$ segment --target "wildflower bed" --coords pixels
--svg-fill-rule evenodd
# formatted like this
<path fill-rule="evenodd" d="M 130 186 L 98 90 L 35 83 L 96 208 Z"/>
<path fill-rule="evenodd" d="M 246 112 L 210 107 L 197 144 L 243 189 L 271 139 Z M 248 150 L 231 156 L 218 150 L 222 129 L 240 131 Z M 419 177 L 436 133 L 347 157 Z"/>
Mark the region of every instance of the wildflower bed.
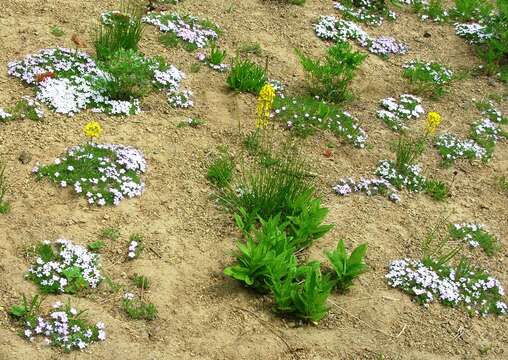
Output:
<path fill-rule="evenodd" d="M 15 72 L 5 79 L 0 120 L 0 171 L 6 163 L 5 182 L 0 179 L 0 223 L 5 240 L 1 247 L 1 307 L 12 315 L 0 318 L 0 354 L 18 360 L 34 354 L 43 359 L 57 357 L 59 351 L 77 350 L 76 355 L 112 359 L 127 354 L 133 358 L 210 357 L 313 358 L 425 356 L 451 353 L 465 357 L 486 353 L 495 358 L 505 354 L 504 328 L 506 276 L 502 264 L 506 244 L 504 175 L 506 98 L 498 75 L 481 73 L 473 50 L 489 41 L 487 23 L 479 22 L 478 40 L 464 40 L 452 33 L 473 21 L 421 22 L 410 6 L 387 6 L 387 11 L 362 11 L 352 2 L 340 1 L 347 9 L 328 3 L 308 1 L 300 7 L 292 1 L 242 2 L 149 1 L 139 50 L 116 53 L 115 59 L 135 63 L 143 77 L 123 100 L 109 96 L 117 62 L 99 61 L 92 49 L 95 40 L 90 21 L 102 13 L 103 26 L 112 26 L 118 17 L 131 23 L 125 8 L 108 16 L 103 5 L 92 1 L 85 8 L 76 0 L 69 0 L 64 7 L 49 3 L 44 11 L 4 4 L 12 19 L 37 18 L 27 30 L 14 23 L 8 27 L 16 37 L 0 29 L 7 46 L 1 57 L 4 65 L 16 58 Z M 329 47 L 344 34 L 352 49 L 367 57 L 358 67 L 343 100 L 314 98 L 293 49 L 322 62 Z M 455 260 L 445 266 L 415 255 L 426 227 L 449 216 L 454 219 L 446 232 L 470 264 Z M 259 191 L 254 176 L 275 179 L 275 172 L 291 174 L 314 185 L 312 196 L 295 197 L 295 202 L 271 201 L 265 212 L 257 208 L 256 197 L 265 192 L 275 194 L 274 184 Z M 404 80 L 404 65 L 413 59 L 442 63 L 457 76 L 443 85 L 445 92 L 439 99 Z M 244 60 L 257 65 L 260 75 L 247 93 L 234 92 L 225 85 L 233 67 Z M 421 157 L 400 168 L 392 145 L 406 136 L 426 141 Z M 280 155 L 266 144 L 302 154 L 309 166 L 299 173 L 281 169 Z M 337 35 L 330 42 L 318 41 L 312 27 L 321 15 L 334 15 Z M 409 190 L 427 192 L 432 179 L 441 179 L 449 190 L 440 203 Z M 241 250 L 263 255 L 263 246 L 269 254 L 259 262 L 264 270 L 244 276 L 248 257 Z M 93 119 L 107 128 L 104 138 L 96 126 L 86 127 L 84 143 L 80 130 Z M 441 140 L 450 134 L 460 146 L 455 151 Z M 434 112 L 440 113 L 438 124 L 430 126 L 424 120 Z M 77 242 L 38 244 L 62 236 Z M 51 246 L 53 255 L 45 258 L 39 245 Z M 40 307 L 32 294 L 50 295 Z M 36 52 L 43 46 L 67 46 L 46 50 L 50 56 Z M 229 340 L 240 334 L 243 344 L 233 346 Z M 278 197 L 286 200 L 291 189 L 288 184 Z M 63 194 L 68 191 L 83 197 L 83 202 Z M 203 18 L 220 23 L 221 32 Z M 475 110 L 475 97 L 486 101 Z M 268 82 L 273 89 L 258 94 Z M 260 296 L 252 289 L 254 284 L 263 291 Z M 275 227 L 275 215 L 284 212 Z M 187 80 L 193 91 L 182 88 Z M 475 162 L 457 161 L 468 156 Z M 429 310 L 408 299 L 430 306 Z M 27 301 L 18 302 L 24 291 Z"/>

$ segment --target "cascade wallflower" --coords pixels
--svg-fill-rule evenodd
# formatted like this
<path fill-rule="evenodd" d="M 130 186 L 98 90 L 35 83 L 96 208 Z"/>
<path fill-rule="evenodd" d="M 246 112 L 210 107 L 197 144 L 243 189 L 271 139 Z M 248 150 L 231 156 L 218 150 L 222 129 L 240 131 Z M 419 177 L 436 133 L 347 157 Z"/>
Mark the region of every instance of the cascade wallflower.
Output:
<path fill-rule="evenodd" d="M 431 135 L 431 136 L 435 135 L 436 131 L 438 127 L 442 121 L 442 118 L 440 114 L 436 112 L 429 112 L 427 117 L 425 130 L 427 135 Z"/>
<path fill-rule="evenodd" d="M 256 128 L 265 128 L 269 125 L 270 116 L 273 105 L 274 100 L 276 95 L 273 87 L 270 83 L 266 83 L 262 88 L 259 94 L 257 107 L 257 111 L 258 117 L 256 123 Z"/>
<path fill-rule="evenodd" d="M 95 121 L 91 121 L 85 125 L 83 129 L 85 136 L 86 136 L 92 139 L 99 138 L 102 133 L 103 129 L 101 125 L 97 122 Z"/>

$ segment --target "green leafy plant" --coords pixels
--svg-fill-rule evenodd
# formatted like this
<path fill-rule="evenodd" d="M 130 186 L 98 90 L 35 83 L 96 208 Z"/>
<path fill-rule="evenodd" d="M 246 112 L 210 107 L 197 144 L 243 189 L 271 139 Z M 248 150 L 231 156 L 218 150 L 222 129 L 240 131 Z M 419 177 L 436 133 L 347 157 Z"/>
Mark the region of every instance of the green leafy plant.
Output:
<path fill-rule="evenodd" d="M 120 12 L 112 12 L 111 18 L 111 22 L 107 24 L 101 23 L 97 29 L 94 43 L 97 57 L 99 60 L 103 61 L 108 59 L 119 50 L 129 50 L 138 51 L 138 44 L 142 36 L 143 28 L 142 16 L 143 14 L 142 9 L 135 0 L 123 2 Z"/>
<path fill-rule="evenodd" d="M 504 175 L 497 178 L 497 184 L 500 190 L 506 194 L 508 195 L 508 179 Z M 0 184 L 0 190 L 1 188 L 1 186 Z M 0 191 L 0 194 L 1 194 L 1 190 Z M 1 196 L 0 196 L 0 200 L 1 198 Z M 1 175 L 0 178 L 1 179 Z M 1 181 L 0 182 L 1 184 Z"/>
<path fill-rule="evenodd" d="M 333 225 L 323 223 L 329 212 L 329 209 L 321 206 L 321 200 L 314 197 L 313 192 L 310 190 L 295 199 L 293 213 L 296 215 L 288 216 L 289 224 L 288 233 L 290 237 L 290 243 L 295 249 L 300 250 L 310 246 L 314 240 L 320 238 L 333 228 Z"/>
<path fill-rule="evenodd" d="M 104 324 L 100 322 L 92 324 L 81 317 L 85 310 L 79 310 L 71 306 L 70 301 L 65 304 L 57 302 L 52 306 L 53 308 L 49 314 L 43 314 L 40 309 L 43 299 L 37 295 L 33 296 L 29 301 L 23 294 L 23 299 L 21 304 L 13 305 L 9 312 L 10 316 L 15 319 L 22 329 L 19 333 L 22 337 L 31 341 L 35 341 L 37 337 L 43 337 L 47 344 L 52 346 L 61 348 L 65 352 L 69 352 L 72 350 L 82 350 L 88 347 L 92 342 L 102 341 L 106 339 L 106 334 L 104 330 Z M 72 329 L 72 334 L 70 331 L 63 336 L 61 329 Z"/>
<path fill-rule="evenodd" d="M 120 231 L 118 228 L 108 227 L 107 228 L 103 228 L 101 231 L 100 236 L 102 239 L 113 240 L 113 241 L 118 239 L 120 236 Z"/>
<path fill-rule="evenodd" d="M 275 302 L 275 311 L 281 313 L 292 315 L 307 321 L 316 323 L 322 319 L 328 312 L 328 308 L 326 302 L 333 287 L 333 281 L 330 280 L 327 275 L 322 275 L 320 269 L 320 263 L 316 261 L 299 267 L 282 281 L 273 277 L 271 285 Z"/>
<path fill-rule="evenodd" d="M 442 97 L 446 92 L 446 88 L 454 78 L 453 72 L 445 66 L 435 62 L 422 62 L 418 60 L 414 60 L 405 64 L 404 67 L 403 77 L 407 78 L 416 93 L 423 94 L 436 98 Z"/>
<path fill-rule="evenodd" d="M 314 187 L 307 173 L 307 168 L 304 160 L 291 150 L 286 150 L 271 156 L 277 160 L 271 167 L 259 166 L 254 164 L 249 168 L 244 169 L 237 182 L 228 187 L 219 195 L 219 199 L 224 206 L 234 213 L 242 208 L 249 213 L 256 212 L 261 218 L 266 219 L 279 214 L 284 221 L 289 216 L 297 215 L 294 210 L 297 209 L 296 202 L 303 195 L 314 191 Z"/>
<path fill-rule="evenodd" d="M 467 22 L 475 20 L 479 21 L 488 19 L 494 9 L 493 4 L 487 0 L 454 0 L 454 7 L 450 10 L 450 15 L 453 19 L 462 21 L 463 22 Z"/>
<path fill-rule="evenodd" d="M 286 128 L 298 136 L 302 137 L 306 137 L 315 133 L 320 129 L 329 131 L 346 143 L 349 143 L 356 147 L 364 148 L 367 137 L 365 132 L 360 126 L 357 120 L 348 113 L 343 110 L 339 105 L 328 103 L 318 98 L 309 96 L 300 96 L 296 97 L 289 96 L 285 97 L 276 97 L 274 104 L 275 119 L 283 122 Z"/>
<path fill-rule="evenodd" d="M 161 66 L 158 61 L 146 57 L 134 50 L 119 49 L 108 57 L 108 61 L 101 63 L 101 68 L 108 73 L 106 76 L 97 78 L 95 85 L 98 90 L 112 99 L 119 100 L 129 100 L 142 97 L 149 93 L 153 88 L 153 69 Z"/>
<path fill-rule="evenodd" d="M 337 248 L 333 251 L 326 252 L 326 255 L 334 270 L 334 285 L 339 292 L 344 292 L 352 285 L 353 280 L 357 278 L 367 270 L 367 266 L 364 262 L 364 258 L 367 250 L 367 244 L 363 244 L 358 246 L 348 255 L 345 245 L 344 240 L 340 240 L 337 245 Z"/>
<path fill-rule="evenodd" d="M 189 118 L 185 121 L 180 122 L 177 124 L 177 128 L 181 128 L 188 127 L 197 128 L 205 124 L 205 121 L 201 119 L 197 118 Z"/>
<path fill-rule="evenodd" d="M 348 88 L 355 75 L 356 71 L 364 61 L 367 55 L 352 50 L 351 45 L 345 42 L 340 42 L 328 48 L 325 60 L 314 59 L 305 55 L 300 50 L 295 50 L 298 57 L 303 68 L 306 73 L 307 83 L 309 89 L 312 95 L 316 95 L 328 101 L 339 103 L 349 99 L 353 96 Z"/>
<path fill-rule="evenodd" d="M 496 0 L 496 14 L 490 18 L 487 24 L 486 32 L 493 35 L 478 47 L 478 54 L 486 61 L 486 71 L 491 74 L 500 73 L 502 81 L 508 81 L 508 2 L 505 0 Z"/>
<path fill-rule="evenodd" d="M 467 243 L 470 247 L 474 248 L 479 246 L 484 250 L 487 255 L 492 256 L 499 250 L 500 246 L 495 236 L 486 231 L 482 224 L 470 223 L 465 223 L 461 224 L 449 224 L 449 234 L 452 239 L 461 241 Z"/>
<path fill-rule="evenodd" d="M 60 239 L 53 243 L 47 241 L 38 244 L 35 250 L 37 257 L 33 265 L 28 271 L 26 275 L 27 278 L 37 284 L 43 293 L 63 293 L 74 294 L 88 289 L 92 289 L 97 287 L 102 279 L 99 263 L 99 258 L 97 254 L 91 253 L 81 246 L 64 239 Z"/>
<path fill-rule="evenodd" d="M 157 319 L 158 311 L 156 307 L 153 303 L 145 302 L 142 298 L 137 298 L 131 293 L 126 293 L 123 298 L 122 304 L 122 308 L 125 312 L 129 318 L 136 320 L 147 320 L 151 321 Z"/>
<path fill-rule="evenodd" d="M 65 33 L 61 28 L 56 25 L 54 25 L 50 27 L 50 30 L 51 34 L 57 37 L 61 37 L 61 36 L 65 35 Z"/>
<path fill-rule="evenodd" d="M 99 240 L 88 244 L 88 246 L 87 246 L 90 251 L 96 252 L 100 252 L 101 249 L 106 245 L 103 241 Z"/>
<path fill-rule="evenodd" d="M 177 47 L 180 43 L 180 40 L 175 33 L 171 32 L 167 32 L 159 35 L 159 41 L 167 48 L 173 48 Z"/>
<path fill-rule="evenodd" d="M 430 179 L 432 180 L 426 180 L 424 188 L 425 192 L 430 195 L 433 199 L 439 201 L 443 201 L 449 197 L 449 191 L 447 185 L 443 182 L 439 180 L 434 180 Z"/>
<path fill-rule="evenodd" d="M 296 266 L 296 259 L 293 254 L 294 248 L 290 246 L 285 230 L 287 223 L 282 223 L 279 215 L 265 220 L 259 218 L 261 226 L 251 234 L 247 234 L 247 239 L 245 243 L 237 242 L 238 251 L 235 255 L 237 264 L 224 270 L 225 274 L 239 281 L 261 293 L 265 293 L 269 291 L 269 286 L 268 282 L 270 274 L 277 273 L 280 278 L 286 276 L 291 269 Z"/>
<path fill-rule="evenodd" d="M 211 163 L 208 168 L 207 175 L 207 179 L 213 184 L 219 188 L 224 188 L 230 183 L 232 179 L 235 166 L 233 159 L 226 149 L 222 149 L 220 153 Z"/>
<path fill-rule="evenodd" d="M 215 42 L 211 44 L 210 53 L 206 58 L 206 61 L 211 64 L 216 65 L 222 65 L 226 56 L 226 50 L 220 50 L 217 46 Z"/>
<path fill-rule="evenodd" d="M 134 284 L 139 288 L 145 290 L 150 288 L 151 284 L 147 277 L 142 275 L 137 275 L 136 273 L 132 279 Z"/>
<path fill-rule="evenodd" d="M 426 10 L 426 15 L 431 19 L 438 22 L 443 22 L 447 20 L 447 13 L 444 7 L 443 0 L 430 0 L 428 6 Z"/>
<path fill-rule="evenodd" d="M 268 80 L 264 69 L 255 63 L 247 59 L 236 58 L 229 74 L 226 80 L 228 85 L 231 89 L 243 92 L 250 92 L 257 95 L 263 86 Z"/>
<path fill-rule="evenodd" d="M 44 300 L 40 295 L 34 295 L 29 301 L 23 293 L 22 298 L 22 304 L 17 304 L 11 306 L 9 313 L 11 316 L 19 320 L 26 321 L 30 323 L 35 323 L 40 310 L 41 305 Z"/>
<path fill-rule="evenodd" d="M 262 50 L 261 45 L 257 42 L 245 42 L 247 43 L 243 43 L 239 46 L 237 51 L 240 53 L 247 54 L 253 54 L 259 56 L 263 55 L 262 54 Z"/>
<path fill-rule="evenodd" d="M 8 190 L 8 184 L 7 179 L 5 173 L 6 165 L 2 162 L 0 162 L 0 214 L 5 214 L 9 212 L 10 208 L 10 204 L 6 201 L 5 200 L 5 196 Z"/>
<path fill-rule="evenodd" d="M 396 168 L 399 173 L 403 173 L 409 166 L 415 164 L 425 149 L 425 142 L 423 138 L 412 139 L 406 136 L 401 136 L 397 142 L 395 147 L 396 163 L 395 161 Z"/>

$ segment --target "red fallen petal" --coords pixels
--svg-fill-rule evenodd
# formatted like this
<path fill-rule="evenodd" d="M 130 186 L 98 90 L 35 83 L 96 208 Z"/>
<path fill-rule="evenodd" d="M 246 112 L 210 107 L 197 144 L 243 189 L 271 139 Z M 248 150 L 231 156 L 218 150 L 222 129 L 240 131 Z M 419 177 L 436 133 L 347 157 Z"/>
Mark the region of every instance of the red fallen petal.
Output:
<path fill-rule="evenodd" d="M 36 76 L 36 80 L 37 82 L 41 82 L 48 78 L 55 78 L 56 76 L 57 75 L 53 72 L 44 72 L 46 73 L 37 74 Z"/>

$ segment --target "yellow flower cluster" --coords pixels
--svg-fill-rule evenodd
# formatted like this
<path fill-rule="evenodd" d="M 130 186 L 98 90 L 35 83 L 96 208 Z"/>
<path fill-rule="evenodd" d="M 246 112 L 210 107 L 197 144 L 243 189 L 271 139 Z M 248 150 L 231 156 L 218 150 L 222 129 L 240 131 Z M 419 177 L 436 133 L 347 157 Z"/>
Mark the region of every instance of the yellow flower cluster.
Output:
<path fill-rule="evenodd" d="M 436 131 L 438 127 L 442 121 L 442 118 L 440 114 L 436 112 L 429 112 L 427 117 L 425 130 L 427 135 L 431 135 L 431 136 L 435 135 Z"/>
<path fill-rule="evenodd" d="M 102 133 L 103 129 L 101 125 L 96 121 L 91 121 L 85 125 L 83 129 L 85 136 L 86 136 L 92 139 L 99 138 Z"/>
<path fill-rule="evenodd" d="M 271 84 L 267 83 L 262 88 L 259 94 L 257 108 L 257 113 L 258 117 L 256 123 L 256 128 L 264 129 L 269 126 L 270 115 L 275 97 L 275 90 Z"/>

